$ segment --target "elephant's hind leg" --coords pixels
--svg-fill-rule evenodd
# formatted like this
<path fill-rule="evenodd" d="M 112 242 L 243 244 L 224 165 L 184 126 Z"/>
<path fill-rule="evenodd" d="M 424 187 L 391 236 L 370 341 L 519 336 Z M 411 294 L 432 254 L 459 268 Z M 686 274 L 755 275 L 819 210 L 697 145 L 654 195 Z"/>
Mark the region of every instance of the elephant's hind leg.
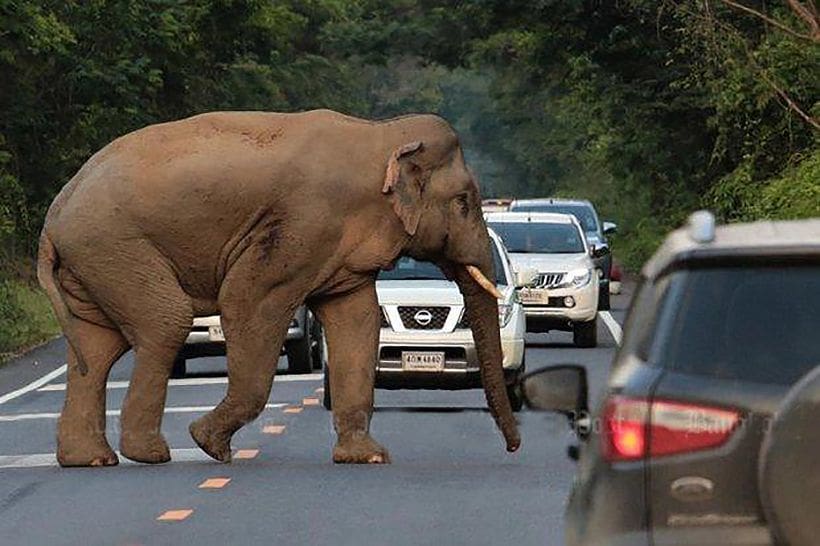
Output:
<path fill-rule="evenodd" d="M 354 292 L 333 298 L 314 305 L 317 314 L 324 328 L 328 346 L 330 385 L 333 396 L 333 422 L 339 439 L 333 451 L 333 461 L 337 463 L 390 463 L 389 452 L 370 437 L 369 426 L 373 409 L 375 376 L 379 334 L 379 309 L 374 284 L 368 283 Z"/>
<path fill-rule="evenodd" d="M 128 342 L 118 330 L 97 325 L 77 318 L 74 325 L 74 333 L 88 369 L 85 375 L 81 374 L 74 351 L 68 347 L 67 391 L 63 409 L 58 425 L 57 460 L 63 466 L 102 466 L 117 465 L 118 459 L 108 443 L 105 436 L 106 422 L 105 410 L 106 384 L 111 366 L 128 348 Z"/>
<path fill-rule="evenodd" d="M 120 448 L 122 454 L 132 460 L 145 463 L 162 463 L 170 460 L 170 451 L 161 431 L 167 388 L 174 360 L 189 333 L 192 322 L 192 305 L 189 297 L 184 293 L 172 271 L 158 260 L 151 267 L 150 290 L 145 292 L 129 311 L 134 332 L 135 366 L 122 408 Z"/>

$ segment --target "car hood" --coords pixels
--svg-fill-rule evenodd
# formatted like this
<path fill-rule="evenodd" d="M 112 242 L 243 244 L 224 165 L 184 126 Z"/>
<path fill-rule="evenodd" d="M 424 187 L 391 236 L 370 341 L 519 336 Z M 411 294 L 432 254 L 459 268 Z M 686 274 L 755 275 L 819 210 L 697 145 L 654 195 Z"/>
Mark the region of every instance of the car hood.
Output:
<path fill-rule="evenodd" d="M 456 284 L 446 280 L 381 280 L 376 282 L 376 290 L 380 305 L 463 305 L 463 298 Z M 511 289 L 510 287 L 499 286 L 499 290 L 507 296 Z"/>
<path fill-rule="evenodd" d="M 593 265 L 590 258 L 586 253 L 572 254 L 542 254 L 520 253 L 510 253 L 509 256 L 514 270 L 519 271 L 530 269 L 534 269 L 540 272 L 566 272 L 574 269 L 583 268 L 591 268 Z"/>

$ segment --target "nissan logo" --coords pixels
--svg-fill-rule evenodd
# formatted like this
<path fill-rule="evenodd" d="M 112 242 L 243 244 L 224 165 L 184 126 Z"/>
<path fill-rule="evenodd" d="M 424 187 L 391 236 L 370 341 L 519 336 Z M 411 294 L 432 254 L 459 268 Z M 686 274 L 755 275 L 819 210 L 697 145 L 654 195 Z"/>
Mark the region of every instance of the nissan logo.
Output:
<path fill-rule="evenodd" d="M 429 310 L 424 309 L 417 312 L 413 317 L 417 324 L 422 325 L 420 326 L 425 326 L 431 323 L 433 317 Z"/>

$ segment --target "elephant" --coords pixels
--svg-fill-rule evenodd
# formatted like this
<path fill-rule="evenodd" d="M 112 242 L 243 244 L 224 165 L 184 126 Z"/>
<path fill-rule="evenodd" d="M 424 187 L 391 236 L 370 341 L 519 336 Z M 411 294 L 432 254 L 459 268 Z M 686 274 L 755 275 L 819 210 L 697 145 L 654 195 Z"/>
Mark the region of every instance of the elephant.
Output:
<path fill-rule="evenodd" d="M 120 453 L 144 464 L 169 462 L 171 454 L 160 428 L 174 358 L 187 337 L 193 317 L 220 313 L 227 347 L 227 390 L 218 406 L 190 424 L 189 431 L 197 445 L 214 460 L 230 462 L 232 434 L 263 412 L 271 390 L 282 344 L 293 313 L 303 302 L 316 314 L 326 333 L 329 381 L 334 395 L 333 420 L 336 437 L 331 459 L 338 463 L 389 463 L 389 452 L 370 436 L 380 315 L 375 288 L 376 274 L 404 255 L 435 263 L 460 287 L 476 343 L 487 405 L 511 453 L 520 447 L 520 437 L 506 393 L 503 371 L 492 260 L 477 182 L 465 162 L 457 133 L 443 118 L 430 114 L 416 114 L 374 122 L 323 109 L 296 113 L 252 112 L 214 112 L 145 127 L 117 138 L 93 155 L 61 190 L 49 208 L 39 242 L 37 274 L 68 342 L 67 393 L 57 428 L 57 459 L 62 466 L 107 466 L 119 463 L 105 436 L 105 384 L 114 361 L 133 348 L 135 364 L 121 412 Z"/>

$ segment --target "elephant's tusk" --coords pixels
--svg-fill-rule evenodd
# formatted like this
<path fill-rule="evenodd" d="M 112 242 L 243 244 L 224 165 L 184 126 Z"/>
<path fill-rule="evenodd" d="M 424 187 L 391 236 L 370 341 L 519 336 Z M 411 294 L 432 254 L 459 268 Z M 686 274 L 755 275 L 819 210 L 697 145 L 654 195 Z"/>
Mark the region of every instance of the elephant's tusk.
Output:
<path fill-rule="evenodd" d="M 469 265 L 465 268 L 472 278 L 485 290 L 490 294 L 497 299 L 503 299 L 503 296 L 493 283 L 487 279 L 481 271 L 476 266 Z"/>

